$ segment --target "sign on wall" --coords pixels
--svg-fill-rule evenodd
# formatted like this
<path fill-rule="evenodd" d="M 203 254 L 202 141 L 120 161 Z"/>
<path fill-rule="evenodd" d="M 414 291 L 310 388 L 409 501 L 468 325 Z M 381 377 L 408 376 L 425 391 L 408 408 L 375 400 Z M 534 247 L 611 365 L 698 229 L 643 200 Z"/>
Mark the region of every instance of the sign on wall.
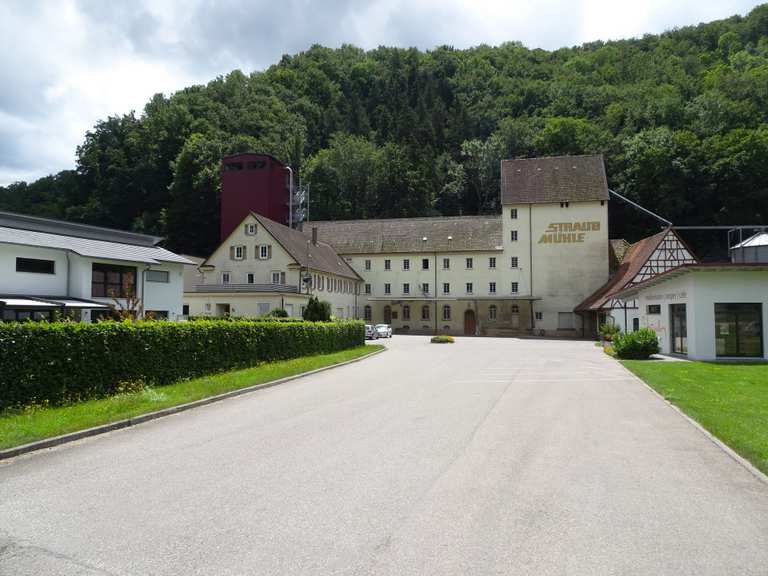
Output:
<path fill-rule="evenodd" d="M 544 243 L 550 243 L 554 244 L 565 243 L 584 243 L 588 233 L 600 231 L 600 221 L 586 221 L 584 222 L 562 222 L 550 223 L 538 242 L 539 244 Z"/>

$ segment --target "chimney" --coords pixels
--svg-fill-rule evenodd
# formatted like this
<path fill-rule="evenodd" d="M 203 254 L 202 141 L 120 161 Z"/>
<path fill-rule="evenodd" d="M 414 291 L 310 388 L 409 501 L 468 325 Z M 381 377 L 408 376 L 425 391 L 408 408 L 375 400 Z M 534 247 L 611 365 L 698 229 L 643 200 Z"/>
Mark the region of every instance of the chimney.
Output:
<path fill-rule="evenodd" d="M 313 245 L 317 245 L 318 239 L 318 232 L 317 227 L 312 226 L 312 243 Z"/>

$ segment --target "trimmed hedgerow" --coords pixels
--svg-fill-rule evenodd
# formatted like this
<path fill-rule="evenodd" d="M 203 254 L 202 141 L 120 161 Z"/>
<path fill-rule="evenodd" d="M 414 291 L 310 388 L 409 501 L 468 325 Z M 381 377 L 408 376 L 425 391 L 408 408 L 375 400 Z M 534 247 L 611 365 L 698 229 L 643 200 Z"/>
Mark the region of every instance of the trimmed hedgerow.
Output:
<path fill-rule="evenodd" d="M 163 385 L 177 380 L 313 354 L 328 353 L 364 344 L 364 323 L 356 321 L 328 322 L 276 322 L 241 320 L 200 320 L 193 322 L 149 321 L 145 322 L 57 323 L 0 323 L 0 409 L 43 403 L 59 404 L 111 395 L 138 385 Z"/>
<path fill-rule="evenodd" d="M 643 328 L 637 331 L 625 333 L 620 333 L 613 338 L 613 349 L 617 357 L 624 359 L 648 359 L 650 356 L 659 352 L 659 345 L 657 335 L 653 330 L 647 328 Z"/>

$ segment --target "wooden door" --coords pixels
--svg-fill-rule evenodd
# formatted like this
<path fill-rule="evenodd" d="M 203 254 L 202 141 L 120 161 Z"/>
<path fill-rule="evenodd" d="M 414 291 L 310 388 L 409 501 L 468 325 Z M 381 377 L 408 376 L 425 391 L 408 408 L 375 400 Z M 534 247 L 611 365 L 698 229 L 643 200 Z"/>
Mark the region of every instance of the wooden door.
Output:
<path fill-rule="evenodd" d="M 464 314 L 464 334 L 467 335 L 474 336 L 476 332 L 476 319 L 474 310 L 466 310 Z"/>

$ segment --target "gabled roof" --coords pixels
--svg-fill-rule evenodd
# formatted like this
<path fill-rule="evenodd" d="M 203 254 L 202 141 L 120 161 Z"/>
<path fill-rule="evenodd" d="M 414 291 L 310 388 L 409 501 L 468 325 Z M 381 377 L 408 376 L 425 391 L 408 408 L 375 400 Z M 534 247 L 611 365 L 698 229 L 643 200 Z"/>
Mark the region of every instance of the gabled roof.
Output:
<path fill-rule="evenodd" d="M 290 255 L 300 266 L 358 280 L 363 280 L 334 250 L 329 244 L 319 241 L 315 246 L 303 232 L 288 227 L 263 216 L 252 212 L 251 214 Z"/>
<path fill-rule="evenodd" d="M 672 233 L 680 241 L 679 237 L 672 229 L 666 229 L 654 235 L 644 238 L 630 246 L 627 250 L 620 265 L 613 276 L 601 287 L 576 307 L 575 311 L 595 311 L 603 308 L 606 304 L 610 304 L 611 299 L 615 298 L 617 293 L 630 285 L 667 235 Z"/>
<path fill-rule="evenodd" d="M 309 237 L 314 226 L 318 229 L 318 237 L 329 244 L 340 254 L 408 253 L 478 251 L 498 251 L 502 249 L 502 223 L 500 215 L 482 216 L 434 217 L 335 221 L 311 221 L 304 224 L 304 233 Z"/>
<path fill-rule="evenodd" d="M 187 264 L 193 264 L 188 260 L 161 247 L 139 245 L 113 241 L 109 241 L 15 228 L 4 227 L 0 226 L 0 243 L 66 250 L 85 257 L 157 264 L 164 262 Z"/>
<path fill-rule="evenodd" d="M 526 204 L 609 200 L 609 195 L 606 175 L 602 155 L 566 156 L 505 160 L 501 161 L 501 204 Z"/>

